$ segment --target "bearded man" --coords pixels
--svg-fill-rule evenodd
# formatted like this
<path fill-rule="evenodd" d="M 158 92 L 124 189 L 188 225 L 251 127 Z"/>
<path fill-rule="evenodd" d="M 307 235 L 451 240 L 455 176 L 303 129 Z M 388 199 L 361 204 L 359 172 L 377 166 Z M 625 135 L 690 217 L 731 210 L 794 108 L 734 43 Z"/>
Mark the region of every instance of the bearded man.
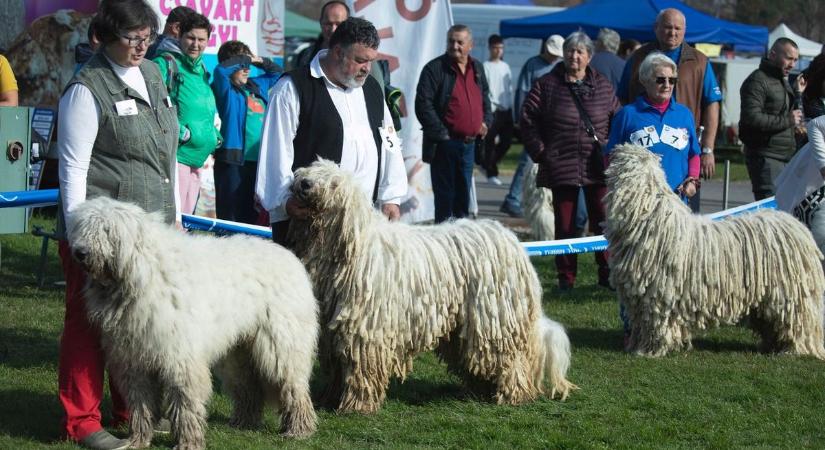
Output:
<path fill-rule="evenodd" d="M 374 25 L 367 20 L 352 17 L 341 23 L 331 37 L 328 49 L 319 51 L 309 65 L 297 68 L 287 74 L 274 86 L 264 123 L 256 185 L 256 194 L 261 204 L 269 213 L 274 242 L 290 247 L 286 239 L 290 220 L 307 218 L 306 206 L 289 194 L 294 171 L 309 165 L 320 157 L 335 162 L 343 169 L 352 173 L 365 195 L 392 221 L 400 217 L 399 203 L 407 191 L 406 173 L 400 148 L 400 140 L 392 125 L 392 117 L 385 103 L 381 87 L 370 74 L 371 65 L 378 55 L 379 37 Z"/>

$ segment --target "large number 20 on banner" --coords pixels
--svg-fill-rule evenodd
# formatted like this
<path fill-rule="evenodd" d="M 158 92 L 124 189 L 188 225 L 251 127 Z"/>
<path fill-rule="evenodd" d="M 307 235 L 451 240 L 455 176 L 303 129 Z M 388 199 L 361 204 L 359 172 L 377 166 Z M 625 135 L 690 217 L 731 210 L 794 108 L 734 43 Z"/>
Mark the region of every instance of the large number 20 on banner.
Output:
<path fill-rule="evenodd" d="M 283 66 L 285 37 L 284 8 L 284 0 L 149 0 L 150 5 L 156 10 L 163 24 L 171 9 L 178 6 L 186 6 L 207 17 L 213 27 L 205 54 L 205 63 L 210 70 L 217 62 L 215 56 L 220 46 L 226 41 L 239 40 L 248 45 L 254 54 L 264 57 L 270 57 Z"/>
<path fill-rule="evenodd" d="M 378 58 L 389 60 L 392 84 L 404 92 L 407 114 L 402 123 L 403 151 L 410 189 L 407 197 L 402 204 L 403 220 L 410 222 L 429 220 L 434 217 L 433 202 L 429 166 L 421 161 L 422 137 L 421 126 L 415 117 L 414 107 L 416 87 L 421 70 L 427 62 L 446 52 L 446 33 L 452 22 L 449 0 L 354 0 L 350 5 L 355 16 L 362 17 L 372 22 L 378 30 L 381 41 Z"/>

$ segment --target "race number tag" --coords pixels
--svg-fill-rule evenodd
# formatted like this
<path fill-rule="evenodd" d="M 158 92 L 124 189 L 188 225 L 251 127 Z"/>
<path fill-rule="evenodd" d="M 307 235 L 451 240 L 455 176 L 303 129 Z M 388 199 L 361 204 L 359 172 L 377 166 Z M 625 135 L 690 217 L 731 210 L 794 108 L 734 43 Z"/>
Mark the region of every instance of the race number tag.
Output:
<path fill-rule="evenodd" d="M 645 147 L 650 147 L 660 142 L 659 136 L 654 126 L 648 126 L 643 128 L 636 131 L 630 135 L 630 143 L 638 145 Z"/>
<path fill-rule="evenodd" d="M 688 145 L 689 137 L 687 129 L 683 128 L 674 128 L 664 124 L 661 139 L 662 142 L 678 150 L 684 150 Z"/>
<path fill-rule="evenodd" d="M 401 140 L 396 131 L 393 125 L 387 125 L 389 126 L 379 128 L 379 132 L 382 140 L 384 149 L 391 152 L 395 153 L 401 151 Z"/>

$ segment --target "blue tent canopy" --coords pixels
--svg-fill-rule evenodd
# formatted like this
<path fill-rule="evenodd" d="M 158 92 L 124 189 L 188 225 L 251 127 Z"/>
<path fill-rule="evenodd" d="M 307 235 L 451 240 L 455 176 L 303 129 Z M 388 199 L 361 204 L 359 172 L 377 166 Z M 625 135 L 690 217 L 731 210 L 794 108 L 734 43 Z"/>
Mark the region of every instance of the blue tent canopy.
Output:
<path fill-rule="evenodd" d="M 554 13 L 517 19 L 504 20 L 500 21 L 500 32 L 503 37 L 516 37 L 544 39 L 551 34 L 559 34 L 565 36 L 580 29 L 593 38 L 597 35 L 600 28 L 606 27 L 616 30 L 623 39 L 633 38 L 643 42 L 656 40 L 653 27 L 658 12 L 667 8 L 676 8 L 686 16 L 686 41 L 692 43 L 700 42 L 732 45 L 738 51 L 765 52 L 768 42 L 768 29 L 764 27 L 747 25 L 715 18 L 691 8 L 677 0 L 590 0 L 578 6 Z"/>

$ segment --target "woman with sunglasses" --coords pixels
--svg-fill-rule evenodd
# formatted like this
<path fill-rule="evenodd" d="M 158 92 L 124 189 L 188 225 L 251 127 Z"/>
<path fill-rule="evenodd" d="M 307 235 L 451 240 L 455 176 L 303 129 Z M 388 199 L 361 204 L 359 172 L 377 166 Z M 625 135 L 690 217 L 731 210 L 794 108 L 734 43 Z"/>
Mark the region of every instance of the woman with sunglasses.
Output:
<path fill-rule="evenodd" d="M 700 168 L 700 147 L 695 131 L 695 124 L 692 113 L 684 106 L 672 99 L 673 91 L 678 80 L 676 63 L 662 53 L 655 52 L 648 55 L 641 64 L 639 70 L 640 81 L 644 88 L 644 93 L 627 105 L 613 118 L 606 150 L 606 155 L 617 145 L 627 143 L 642 146 L 661 156 L 661 162 L 668 184 L 685 201 L 696 193 L 699 183 L 698 179 Z"/>
<path fill-rule="evenodd" d="M 700 151 L 699 142 L 695 133 L 695 124 L 691 110 L 672 99 L 674 88 L 677 82 L 677 65 L 667 56 L 659 52 L 655 52 L 648 55 L 641 64 L 639 70 L 639 79 L 645 90 L 635 101 L 626 105 L 617 113 L 612 121 L 609 138 L 605 153 L 608 160 L 610 151 L 617 145 L 628 143 L 645 147 L 650 151 L 661 156 L 661 162 L 667 181 L 673 192 L 681 197 L 685 202 L 697 192 L 699 182 L 698 178 L 700 170 Z M 630 323 L 623 304 L 620 304 L 620 314 L 624 330 L 624 344 L 626 349 L 630 333 Z"/>
<path fill-rule="evenodd" d="M 59 231 L 65 236 L 65 220 L 71 221 L 73 209 L 87 199 L 103 196 L 137 204 L 147 211 L 159 213 L 171 227 L 176 221 L 175 154 L 177 147 L 178 127 L 175 109 L 171 103 L 157 65 L 143 57 L 156 36 L 159 21 L 152 8 L 143 0 L 104 0 L 100 4 L 95 22 L 95 33 L 102 46 L 70 81 L 59 102 L 58 133 L 60 196 Z M 71 242 L 60 240 L 59 251 L 66 279 L 65 318 L 59 353 L 59 398 L 65 412 L 62 424 L 64 437 L 94 449 L 128 448 L 128 440 L 116 438 L 102 427 L 100 405 L 102 399 L 105 363 L 98 332 L 87 320 L 83 292 L 86 276 L 83 265 L 72 257 Z M 127 405 L 110 378 L 113 420 L 112 427 L 128 420 Z"/>

